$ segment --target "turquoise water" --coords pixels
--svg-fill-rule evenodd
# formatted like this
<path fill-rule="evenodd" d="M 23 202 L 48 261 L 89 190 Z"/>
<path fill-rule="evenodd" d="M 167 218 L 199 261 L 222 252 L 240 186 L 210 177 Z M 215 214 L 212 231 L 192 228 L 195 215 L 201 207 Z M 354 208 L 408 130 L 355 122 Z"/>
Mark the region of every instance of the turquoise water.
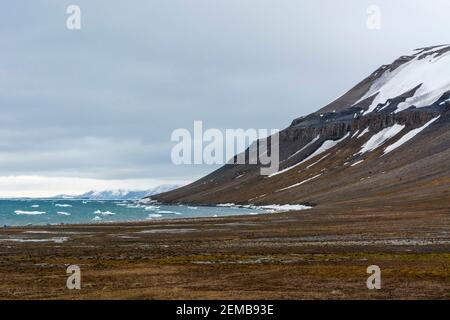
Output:
<path fill-rule="evenodd" d="M 7 226 L 39 225 L 58 224 L 69 224 L 137 221 L 200 217 L 213 217 L 264 213 L 264 209 L 252 209 L 232 207 L 211 207 L 176 205 L 146 204 L 141 204 L 137 201 L 103 201 L 91 200 L 87 201 L 81 200 L 0 200 L 0 226 Z"/>

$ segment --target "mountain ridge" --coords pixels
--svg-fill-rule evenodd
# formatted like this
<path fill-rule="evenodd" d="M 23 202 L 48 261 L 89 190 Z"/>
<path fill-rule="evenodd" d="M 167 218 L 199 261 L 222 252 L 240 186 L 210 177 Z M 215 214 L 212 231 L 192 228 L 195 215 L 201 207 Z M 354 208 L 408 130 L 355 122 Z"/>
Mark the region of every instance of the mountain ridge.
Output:
<path fill-rule="evenodd" d="M 93 200 L 136 200 L 141 199 L 145 197 L 155 195 L 161 193 L 170 191 L 179 187 L 179 185 L 163 185 L 147 190 L 124 190 L 126 189 L 108 190 L 96 191 L 92 190 L 83 194 L 79 195 L 75 197 L 76 199 Z"/>
<path fill-rule="evenodd" d="M 175 189 L 179 187 L 179 185 L 171 184 L 162 185 L 146 190 L 124 190 L 126 189 L 109 190 L 95 191 L 93 190 L 80 195 L 74 197 L 74 199 L 93 200 L 137 200 L 146 197 L 170 191 Z"/>
<path fill-rule="evenodd" d="M 180 187 L 180 185 L 174 184 L 165 184 L 150 189 L 144 190 L 110 189 L 112 190 L 92 190 L 79 195 L 68 195 L 62 194 L 51 197 L 37 198 L 29 198 L 25 197 L 21 198 L 4 198 L 4 200 L 13 199 L 44 199 L 67 200 L 138 200 L 150 196 L 170 191 Z"/>

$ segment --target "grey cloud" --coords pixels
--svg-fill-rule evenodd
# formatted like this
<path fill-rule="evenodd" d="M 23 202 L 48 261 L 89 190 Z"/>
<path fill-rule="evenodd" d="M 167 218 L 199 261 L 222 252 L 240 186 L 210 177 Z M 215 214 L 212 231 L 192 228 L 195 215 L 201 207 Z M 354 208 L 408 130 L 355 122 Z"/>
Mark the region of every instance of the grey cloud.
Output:
<path fill-rule="evenodd" d="M 252 0 L 184 1 L 180 0 L 117 2 L 107 1 L 32 1 L 19 0 L 0 3 L 0 48 L 2 55 L 0 62 L 0 175 L 23 174 L 64 175 L 109 179 L 124 178 L 176 178 L 197 177 L 215 168 L 198 166 L 176 167 L 170 163 L 170 132 L 179 127 L 191 128 L 194 120 L 203 120 L 206 127 L 229 128 L 284 128 L 294 118 L 316 110 L 343 93 L 380 65 L 388 62 L 416 47 L 448 42 L 449 21 L 447 16 L 450 6 L 449 2 L 437 0 L 432 3 L 418 0 L 376 1 L 382 11 L 382 30 L 369 32 L 365 23 L 367 7 L 374 1 L 356 0 L 340 1 Z M 82 31 L 65 30 L 65 7 L 75 2 L 82 8 Z"/>

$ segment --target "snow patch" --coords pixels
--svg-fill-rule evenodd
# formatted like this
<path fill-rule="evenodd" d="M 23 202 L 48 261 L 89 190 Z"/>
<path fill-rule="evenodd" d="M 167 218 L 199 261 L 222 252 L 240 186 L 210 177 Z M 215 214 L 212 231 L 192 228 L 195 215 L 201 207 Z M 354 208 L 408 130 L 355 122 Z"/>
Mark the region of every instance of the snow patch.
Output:
<path fill-rule="evenodd" d="M 272 174 L 268 176 L 269 178 L 283 173 L 288 171 L 294 168 L 326 151 L 332 148 L 341 142 L 349 137 L 350 133 L 349 131 L 345 136 L 338 140 L 328 140 L 324 141 L 322 145 L 313 153 L 302 161 L 282 170 Z"/>
<path fill-rule="evenodd" d="M 358 135 L 357 138 L 358 139 L 363 136 L 367 133 L 369 132 L 369 128 L 364 129 L 361 133 L 361 134 Z"/>
<path fill-rule="evenodd" d="M 307 169 L 308 169 L 312 167 L 321 161 L 329 156 L 331 154 L 328 154 L 324 156 L 315 162 L 313 163 L 308 166 L 307 165 Z"/>
<path fill-rule="evenodd" d="M 355 166 L 363 162 L 364 162 L 364 160 L 360 160 L 356 162 L 351 165 L 351 167 Z"/>
<path fill-rule="evenodd" d="M 280 191 L 282 191 L 296 187 L 308 182 L 317 178 L 321 176 L 323 174 L 319 174 L 317 175 L 300 182 L 284 188 L 277 190 L 277 192 Z"/>
<path fill-rule="evenodd" d="M 26 243 L 31 242 L 29 243 L 37 242 L 35 243 L 44 242 L 62 243 L 70 239 L 67 237 L 51 237 L 53 238 L 39 239 L 34 239 L 16 238 L 0 239 L 0 241 Z"/>
<path fill-rule="evenodd" d="M 275 205 L 268 205 L 257 207 L 264 209 L 269 210 L 272 212 L 277 212 L 296 211 L 301 210 L 310 209 L 311 207 L 303 205 L 293 205 L 289 204 L 281 205 L 277 205 L 273 204 Z"/>
<path fill-rule="evenodd" d="M 419 128 L 414 129 L 410 131 L 403 136 L 396 142 L 390 145 L 384 150 L 384 154 L 386 154 L 396 149 L 413 138 L 418 134 L 425 129 L 434 122 L 440 118 L 440 116 L 439 116 L 435 118 L 434 118 L 421 127 Z"/>
<path fill-rule="evenodd" d="M 289 157 L 288 158 L 287 160 L 295 156 L 306 149 L 317 141 L 320 137 L 320 135 L 318 135 L 318 136 L 314 138 L 307 144 L 299 150 L 293 154 Z"/>
<path fill-rule="evenodd" d="M 372 151 L 379 147 L 383 144 L 389 139 L 395 136 L 396 135 L 405 128 L 405 125 L 394 124 L 393 126 L 384 129 L 375 134 L 364 144 L 359 152 L 361 154 Z"/>

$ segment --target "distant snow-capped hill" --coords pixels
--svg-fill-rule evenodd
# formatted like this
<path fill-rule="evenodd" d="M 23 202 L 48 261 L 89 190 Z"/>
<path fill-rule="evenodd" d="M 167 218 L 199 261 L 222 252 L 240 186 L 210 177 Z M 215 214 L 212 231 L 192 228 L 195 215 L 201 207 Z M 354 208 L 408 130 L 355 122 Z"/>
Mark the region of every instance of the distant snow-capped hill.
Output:
<path fill-rule="evenodd" d="M 114 190 L 90 191 L 80 195 L 74 196 L 62 195 L 53 197 L 59 199 L 73 199 L 96 200 L 135 200 L 143 198 L 149 196 L 173 190 L 179 187 L 179 185 L 170 184 L 168 185 L 163 185 L 147 190 L 126 190 L 122 189 Z"/>
<path fill-rule="evenodd" d="M 117 190 L 105 190 L 103 191 L 90 191 L 81 195 L 74 197 L 77 199 L 101 200 L 111 200 L 132 199 L 138 199 L 145 195 L 149 191 L 139 191 Z"/>
<path fill-rule="evenodd" d="M 75 197 L 77 199 L 102 200 L 134 200 L 143 198 L 147 196 L 155 195 L 161 193 L 173 190 L 179 187 L 178 185 L 162 185 L 152 189 L 140 191 L 132 190 L 125 190 L 121 189 L 117 190 L 92 191 L 86 193 Z"/>

